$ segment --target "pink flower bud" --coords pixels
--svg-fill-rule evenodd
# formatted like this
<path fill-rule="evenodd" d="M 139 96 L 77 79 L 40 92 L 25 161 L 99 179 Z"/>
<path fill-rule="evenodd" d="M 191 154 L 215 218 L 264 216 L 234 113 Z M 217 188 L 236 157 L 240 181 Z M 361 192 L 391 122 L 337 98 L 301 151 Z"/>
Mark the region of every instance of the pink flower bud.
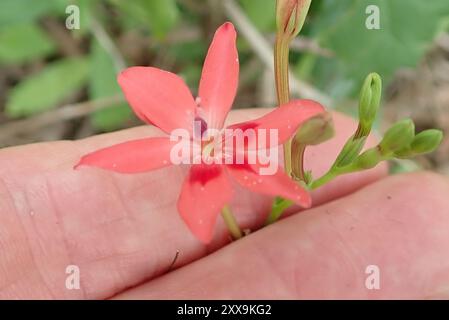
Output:
<path fill-rule="evenodd" d="M 308 12 L 310 5 L 312 0 L 277 0 L 276 7 L 276 21 L 278 33 L 290 38 L 294 38 L 301 30 Z"/>

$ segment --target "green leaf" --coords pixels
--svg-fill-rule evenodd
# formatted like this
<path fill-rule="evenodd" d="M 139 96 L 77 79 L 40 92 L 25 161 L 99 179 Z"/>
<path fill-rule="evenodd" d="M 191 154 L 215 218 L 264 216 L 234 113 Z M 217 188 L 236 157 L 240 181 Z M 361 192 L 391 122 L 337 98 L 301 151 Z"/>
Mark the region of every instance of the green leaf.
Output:
<path fill-rule="evenodd" d="M 95 112 L 91 115 L 90 120 L 94 128 L 101 131 L 108 132 L 116 130 L 124 127 L 126 123 L 130 121 L 134 117 L 131 109 L 126 103 L 114 105 L 105 109 L 99 110 Z"/>
<path fill-rule="evenodd" d="M 6 113 L 11 117 L 17 117 L 30 115 L 44 111 L 55 107 L 66 99 L 76 91 L 80 89 L 85 82 L 87 78 L 88 65 L 86 60 L 82 58 L 67 58 L 48 65 L 40 72 L 29 77 L 14 87 L 10 92 L 9 98 L 6 105 Z"/>
<path fill-rule="evenodd" d="M 111 57 L 97 41 L 92 43 L 90 59 L 89 92 L 90 98 L 94 100 L 100 98 L 112 96 L 121 92 L 120 88 L 117 83 L 114 65 Z M 102 131 L 111 131 L 123 127 L 125 123 L 131 119 L 133 114 L 131 108 L 125 103 L 115 105 L 111 106 L 106 109 L 96 111 L 91 116 L 90 120 L 95 128 Z"/>
<path fill-rule="evenodd" d="M 447 17 L 449 17 L 449 0 L 433 0 L 430 5 L 427 1 L 417 0 L 330 0 L 323 3 L 321 10 L 316 17 L 314 28 L 320 39 L 321 45 L 329 48 L 336 53 L 336 59 L 342 64 L 347 77 L 352 78 L 356 83 L 360 83 L 367 74 L 373 71 L 377 72 L 388 81 L 396 69 L 403 67 L 415 67 L 419 60 L 428 48 Z M 377 5 L 380 10 L 380 30 L 370 30 L 365 27 L 365 22 L 369 15 L 364 12 L 368 5 Z"/>
<path fill-rule="evenodd" d="M 188 86 L 189 88 L 193 88 L 197 89 L 198 88 L 199 80 L 200 79 L 202 70 L 200 66 L 194 64 L 190 64 L 185 67 L 181 70 L 179 74 L 183 79 Z"/>
<path fill-rule="evenodd" d="M 17 64 L 44 57 L 54 52 L 56 47 L 52 40 L 42 31 L 38 25 L 30 24 L 23 24 L 21 25 L 17 25 L 0 30 L 0 63 L 9 64 Z"/>
<path fill-rule="evenodd" d="M 178 42 L 172 44 L 168 49 L 168 51 L 173 58 L 175 58 L 177 62 L 184 63 L 189 64 L 187 65 L 192 65 L 192 61 L 202 61 L 204 58 L 207 51 L 208 47 L 204 41 L 198 41 L 194 41 Z"/>
<path fill-rule="evenodd" d="M 68 0 L 48 0 L 44 1 L 34 0 L 1 0 L 0 19 L 0 28 L 13 25 L 32 22 L 46 14 L 51 13 L 60 12 L 64 13 L 64 6 L 68 4 Z"/>
<path fill-rule="evenodd" d="M 153 32 L 156 36 L 161 38 L 176 25 L 179 17 L 179 13 L 177 5 L 175 0 L 154 0 L 150 1 L 144 1 L 145 5 L 146 11 L 148 15 L 150 27 Z"/>
<path fill-rule="evenodd" d="M 240 0 L 241 5 L 244 10 L 254 25 L 260 30 L 264 32 L 274 31 L 276 25 L 275 18 L 275 14 L 276 0 Z"/>
<path fill-rule="evenodd" d="M 153 34 L 158 38 L 164 38 L 167 33 L 176 25 L 179 19 L 179 9 L 175 0 L 139 0 L 129 1 L 111 0 L 111 2 L 117 6 L 123 13 L 136 22 L 140 24 L 148 25 Z"/>

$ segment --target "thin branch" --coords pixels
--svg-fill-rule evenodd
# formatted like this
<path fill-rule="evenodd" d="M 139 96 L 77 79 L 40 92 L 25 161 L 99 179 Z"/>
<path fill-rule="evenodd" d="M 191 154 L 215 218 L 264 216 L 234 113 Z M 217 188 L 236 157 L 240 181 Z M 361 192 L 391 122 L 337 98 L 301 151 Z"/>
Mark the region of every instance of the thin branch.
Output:
<path fill-rule="evenodd" d="M 122 55 L 117 47 L 114 42 L 100 23 L 93 17 L 91 17 L 91 22 L 92 31 L 95 37 L 100 44 L 109 54 L 113 60 L 114 66 L 117 72 L 119 72 L 126 68 L 126 63 Z"/>
<path fill-rule="evenodd" d="M 268 68 L 274 72 L 274 66 L 273 61 L 274 61 L 272 48 L 269 43 L 254 26 L 234 0 L 224 0 L 222 3 L 227 15 L 236 25 L 243 36 L 248 42 L 258 56 Z M 292 91 L 305 98 L 314 99 L 327 106 L 331 106 L 332 102 L 331 98 L 314 87 L 307 83 L 296 78 L 290 73 L 290 82 Z"/>
<path fill-rule="evenodd" d="M 2 125 L 0 128 L 0 141 L 4 141 L 13 136 L 32 132 L 46 126 L 60 122 L 84 116 L 98 110 L 112 106 L 118 103 L 125 102 L 123 97 L 120 93 L 120 95 L 98 99 L 96 100 L 66 105 L 59 108 L 42 113 L 38 115 L 21 120 L 12 121 Z"/>

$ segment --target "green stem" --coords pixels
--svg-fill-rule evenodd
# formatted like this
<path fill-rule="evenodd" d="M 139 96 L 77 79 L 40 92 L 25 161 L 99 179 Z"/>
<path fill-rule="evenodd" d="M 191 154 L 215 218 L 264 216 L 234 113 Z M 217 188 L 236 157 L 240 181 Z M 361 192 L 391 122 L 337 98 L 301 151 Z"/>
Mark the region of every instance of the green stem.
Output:
<path fill-rule="evenodd" d="M 275 80 L 277 97 L 279 106 L 283 104 L 288 103 L 290 99 L 289 80 L 288 69 L 289 71 L 289 40 L 282 36 L 278 34 L 276 38 L 274 53 Z M 284 157 L 284 169 L 287 175 L 291 176 L 292 170 L 291 147 L 291 138 L 285 142 L 283 147 Z"/>
<path fill-rule="evenodd" d="M 314 190 L 320 187 L 329 182 L 335 178 L 343 174 L 346 174 L 355 172 L 363 170 L 363 168 L 361 168 L 357 167 L 354 163 L 350 163 L 352 164 L 339 168 L 341 167 L 331 167 L 331 169 L 325 174 L 321 177 L 314 181 L 309 185 L 310 190 Z M 388 160 L 387 156 L 381 160 Z"/>
<path fill-rule="evenodd" d="M 271 211 L 264 224 L 267 225 L 271 224 L 277 221 L 286 209 L 295 203 L 293 201 L 286 199 L 282 199 L 282 200 L 276 203 L 274 203 Z"/>
<path fill-rule="evenodd" d="M 222 210 L 222 216 L 227 227 L 229 231 L 233 238 L 234 239 L 239 239 L 243 237 L 243 234 L 239 227 L 235 218 L 229 206 L 225 205 Z"/>
<path fill-rule="evenodd" d="M 265 222 L 265 226 L 271 224 L 277 221 L 288 208 L 294 204 L 294 202 L 290 200 L 286 199 L 279 200 L 274 203 L 271 211 Z M 324 175 L 318 179 L 314 181 L 309 185 L 309 190 L 313 190 L 325 184 L 333 179 L 338 176 L 340 172 L 336 173 L 338 172 L 331 170 Z"/>
<path fill-rule="evenodd" d="M 319 178 L 313 181 L 310 185 L 310 189 L 313 190 L 314 190 L 323 185 L 329 182 L 339 175 L 334 171 L 331 170 Z"/>

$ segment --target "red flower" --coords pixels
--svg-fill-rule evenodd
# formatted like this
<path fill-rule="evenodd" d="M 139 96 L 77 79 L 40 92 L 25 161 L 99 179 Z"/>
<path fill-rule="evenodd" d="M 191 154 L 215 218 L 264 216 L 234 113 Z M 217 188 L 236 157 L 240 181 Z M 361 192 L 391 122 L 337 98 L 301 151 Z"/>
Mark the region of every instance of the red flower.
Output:
<path fill-rule="evenodd" d="M 201 148 L 203 157 L 207 149 L 209 157 L 234 158 L 239 154 L 245 154 L 243 163 L 225 164 L 209 163 L 202 160 L 197 164 L 193 164 L 188 175 L 183 184 L 181 193 L 178 200 L 178 209 L 182 217 L 196 237 L 206 243 L 211 240 L 216 219 L 222 208 L 231 200 L 233 192 L 230 181 L 230 177 L 254 192 L 291 199 L 303 207 L 310 207 L 311 199 L 308 193 L 279 169 L 273 175 L 260 175 L 261 165 L 258 161 L 249 164 L 249 150 L 225 151 L 220 155 L 211 153 L 210 145 L 218 140 L 216 136 L 204 138 L 203 134 L 209 129 L 222 129 L 227 115 L 232 105 L 237 90 L 239 66 L 236 44 L 236 33 L 232 23 L 225 23 L 216 32 L 204 64 L 199 89 L 199 95 L 196 102 L 182 79 L 173 73 L 150 67 L 132 67 L 125 70 L 118 76 L 118 81 L 129 103 L 135 112 L 143 121 L 153 124 L 169 134 L 176 129 L 183 128 L 193 137 L 190 143 Z M 172 165 L 171 156 L 172 149 L 178 142 L 165 137 L 135 140 L 108 147 L 83 156 L 77 166 L 84 165 L 93 166 L 122 173 L 135 173 L 148 171 Z M 323 111 L 323 107 L 318 103 L 308 100 L 295 100 L 256 120 L 231 126 L 232 129 L 276 129 L 278 134 L 275 144 L 267 144 L 265 148 L 271 148 L 284 142 L 295 133 L 302 122 Z M 200 124 L 200 133 L 194 129 L 194 121 Z M 221 136 L 221 141 L 228 139 Z"/>

